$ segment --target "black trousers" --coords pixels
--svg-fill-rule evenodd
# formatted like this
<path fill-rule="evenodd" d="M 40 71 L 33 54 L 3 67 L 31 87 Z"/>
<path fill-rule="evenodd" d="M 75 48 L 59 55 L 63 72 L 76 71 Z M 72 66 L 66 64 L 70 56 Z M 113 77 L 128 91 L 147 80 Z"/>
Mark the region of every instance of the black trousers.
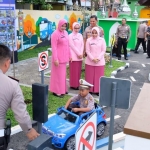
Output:
<path fill-rule="evenodd" d="M 150 56 L 150 40 L 147 40 L 147 54 L 149 58 Z"/>
<path fill-rule="evenodd" d="M 144 38 L 137 38 L 137 43 L 135 49 L 135 51 L 137 51 L 139 47 L 139 46 L 142 42 L 142 46 L 145 53 L 146 51 L 146 40 L 145 42 Z"/>
<path fill-rule="evenodd" d="M 121 58 L 121 50 L 123 45 L 124 55 L 125 59 L 127 56 L 127 43 L 128 43 L 126 38 L 120 38 L 119 36 L 118 41 L 118 58 Z"/>
<path fill-rule="evenodd" d="M 78 0 L 78 6 L 81 6 L 81 2 L 82 1 Z M 73 6 L 76 2 L 76 0 L 72 0 Z"/>
<path fill-rule="evenodd" d="M 6 141 L 4 137 L 0 137 L 0 150 L 7 150 L 7 146 Z"/>

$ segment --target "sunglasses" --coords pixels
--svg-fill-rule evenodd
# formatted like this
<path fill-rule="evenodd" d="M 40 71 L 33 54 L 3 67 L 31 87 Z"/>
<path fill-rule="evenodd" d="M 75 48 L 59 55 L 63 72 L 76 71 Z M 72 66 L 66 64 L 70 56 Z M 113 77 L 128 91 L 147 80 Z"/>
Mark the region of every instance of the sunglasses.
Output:
<path fill-rule="evenodd" d="M 73 28 L 76 29 L 81 29 L 79 28 Z"/>

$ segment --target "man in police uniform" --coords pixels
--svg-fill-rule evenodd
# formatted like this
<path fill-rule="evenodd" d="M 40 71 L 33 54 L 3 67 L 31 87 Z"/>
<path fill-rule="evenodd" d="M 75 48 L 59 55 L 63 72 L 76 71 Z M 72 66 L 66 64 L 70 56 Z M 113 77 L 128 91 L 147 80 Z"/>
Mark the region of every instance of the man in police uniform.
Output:
<path fill-rule="evenodd" d="M 137 51 L 139 47 L 139 46 L 142 42 L 142 46 L 144 51 L 142 52 L 146 53 L 146 41 L 147 33 L 146 35 L 147 31 L 148 21 L 144 21 L 143 23 L 139 25 L 137 32 L 137 43 L 135 49 L 135 51 L 133 52 L 138 53 L 138 51 Z"/>
<path fill-rule="evenodd" d="M 6 150 L 7 148 L 8 143 L 5 141 L 7 141 L 6 136 L 4 133 L 5 129 L 5 121 L 6 113 L 9 108 L 11 108 L 14 113 L 16 119 L 24 132 L 27 136 L 29 140 L 32 140 L 39 136 L 39 135 L 33 127 L 32 129 L 32 125 L 29 114 L 28 113 L 26 110 L 26 105 L 24 102 L 24 98 L 22 94 L 22 92 L 18 83 L 18 82 L 12 79 L 5 75 L 10 66 L 11 58 L 11 52 L 7 46 L 0 44 L 0 150 Z"/>
<path fill-rule="evenodd" d="M 93 27 L 98 27 L 99 29 L 99 33 L 100 37 L 104 37 L 104 33 L 103 28 L 97 25 L 97 16 L 96 15 L 92 15 L 90 18 L 90 26 L 86 27 L 86 28 L 83 34 L 84 44 L 84 50 L 83 54 L 85 58 L 86 49 L 85 48 L 86 44 L 86 40 L 92 36 L 92 32 L 91 31 Z"/>
<path fill-rule="evenodd" d="M 67 109 L 71 102 L 77 102 L 77 100 L 80 104 L 80 106 L 76 108 L 72 108 L 72 111 L 75 112 L 87 112 L 93 109 L 94 109 L 94 100 L 93 96 L 89 93 L 90 89 L 90 87 L 94 86 L 93 85 L 89 83 L 82 79 L 80 79 L 79 82 L 80 84 L 79 89 L 79 93 L 78 95 L 73 97 L 68 100 L 65 106 L 66 110 Z"/>
<path fill-rule="evenodd" d="M 131 27 L 126 24 L 126 18 L 123 18 L 122 21 L 122 25 L 119 25 L 117 29 L 116 36 L 116 41 L 118 48 L 118 60 L 121 60 L 121 50 L 123 45 L 124 52 L 124 56 L 125 60 L 128 60 L 127 55 L 127 44 L 130 38 L 131 31 L 130 28 Z"/>

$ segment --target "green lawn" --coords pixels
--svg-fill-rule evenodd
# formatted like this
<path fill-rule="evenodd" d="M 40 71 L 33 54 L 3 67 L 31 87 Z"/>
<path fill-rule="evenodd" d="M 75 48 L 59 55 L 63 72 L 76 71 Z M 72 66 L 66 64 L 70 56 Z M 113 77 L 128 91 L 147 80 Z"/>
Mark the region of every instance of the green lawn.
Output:
<path fill-rule="evenodd" d="M 46 46 L 44 47 L 34 48 L 29 50 L 25 50 L 21 52 L 18 52 L 18 61 L 19 61 L 31 58 L 36 57 L 38 57 L 38 53 L 45 51 L 47 51 L 47 47 L 48 48 L 51 46 Z M 51 52 L 49 52 L 49 55 L 51 55 Z"/>
<path fill-rule="evenodd" d="M 109 66 L 110 63 L 107 63 L 105 66 L 105 75 L 106 77 L 110 77 L 111 76 L 111 72 L 119 68 L 120 67 L 125 65 L 125 62 L 118 61 L 114 60 L 112 60 L 112 64 L 113 66 L 111 69 Z M 81 78 L 84 79 L 85 77 L 85 73 L 84 66 L 83 64 L 82 69 Z M 67 67 L 67 77 L 69 80 L 69 67 Z M 46 75 L 50 76 L 50 73 L 46 74 Z"/>
<path fill-rule="evenodd" d="M 49 92 L 48 99 L 48 112 L 49 114 L 54 113 L 55 113 L 57 108 L 60 106 L 64 106 L 66 103 L 66 102 L 70 97 L 69 95 L 65 95 L 64 98 L 61 98 L 53 96 L 52 93 Z M 25 100 L 25 102 L 27 105 L 27 110 L 29 113 L 32 119 L 32 89 L 29 87 L 27 87 L 21 86 L 21 90 L 22 89 Z M 14 115 L 12 111 L 12 110 L 9 109 L 7 112 L 7 113 L 6 117 L 11 119 L 12 125 L 13 126 L 17 125 L 18 124 L 14 117 Z"/>

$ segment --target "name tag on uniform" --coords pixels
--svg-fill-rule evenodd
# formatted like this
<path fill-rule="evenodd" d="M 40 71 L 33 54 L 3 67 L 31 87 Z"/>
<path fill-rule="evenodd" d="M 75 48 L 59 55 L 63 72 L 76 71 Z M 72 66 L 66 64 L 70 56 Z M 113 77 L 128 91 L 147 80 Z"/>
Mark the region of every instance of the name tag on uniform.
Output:
<path fill-rule="evenodd" d="M 96 45 L 96 43 L 92 43 L 89 45 Z"/>
<path fill-rule="evenodd" d="M 65 36 L 61 36 L 61 38 L 65 38 Z"/>
<path fill-rule="evenodd" d="M 0 137 L 3 137 L 4 135 L 4 129 L 1 129 L 0 132 Z"/>
<path fill-rule="evenodd" d="M 73 38 L 73 40 L 80 40 L 77 38 Z"/>

